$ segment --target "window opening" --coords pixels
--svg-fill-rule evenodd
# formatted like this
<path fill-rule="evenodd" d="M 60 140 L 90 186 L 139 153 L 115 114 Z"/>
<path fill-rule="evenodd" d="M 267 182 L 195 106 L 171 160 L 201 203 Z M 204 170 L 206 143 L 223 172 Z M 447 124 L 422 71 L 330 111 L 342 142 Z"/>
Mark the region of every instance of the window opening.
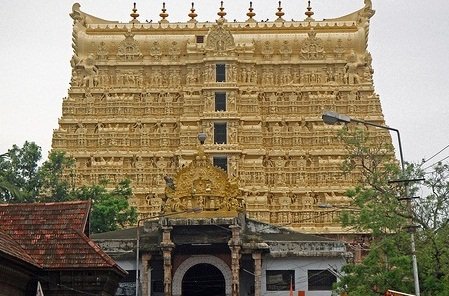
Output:
<path fill-rule="evenodd" d="M 227 124 L 225 123 L 214 123 L 214 143 L 217 144 L 226 144 L 227 142 Z"/>
<path fill-rule="evenodd" d="M 226 93 L 220 92 L 216 92 L 215 95 L 215 111 L 226 111 Z"/>
<path fill-rule="evenodd" d="M 216 64 L 216 82 L 225 82 L 226 80 L 226 65 L 224 64 Z"/>

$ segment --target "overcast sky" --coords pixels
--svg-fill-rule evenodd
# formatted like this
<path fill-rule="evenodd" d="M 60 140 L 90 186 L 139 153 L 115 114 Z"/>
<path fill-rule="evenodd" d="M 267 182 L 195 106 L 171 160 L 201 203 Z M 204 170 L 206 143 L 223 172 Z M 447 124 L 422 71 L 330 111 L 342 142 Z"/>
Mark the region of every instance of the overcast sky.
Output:
<path fill-rule="evenodd" d="M 449 144 L 449 57 L 449 1 L 439 0 L 372 0 L 376 13 L 371 20 L 369 47 L 373 60 L 375 89 L 380 96 L 386 123 L 400 130 L 405 159 L 409 161 L 418 161 L 430 157 Z M 62 98 L 67 96 L 71 70 L 69 63 L 72 55 L 71 40 L 72 20 L 69 16 L 73 1 L 61 0 L 30 1 L 26 0 L 2 1 L 0 12 L 0 30 L 1 34 L 0 63 L 1 70 L 0 81 L 0 155 L 14 144 L 22 145 L 25 140 L 34 141 L 43 148 L 44 158 L 51 146 L 52 131 L 58 127 L 58 119 L 61 115 Z M 133 1 L 95 0 L 79 1 L 82 11 L 104 19 L 128 22 Z M 316 20 L 341 16 L 363 7 L 363 0 L 313 0 L 312 5 Z M 214 21 L 217 17 L 216 13 L 220 4 L 220 0 L 196 0 L 195 6 L 199 21 Z M 165 0 L 171 22 L 186 21 L 191 1 L 179 0 Z M 245 21 L 249 1 L 227 0 L 224 4 L 228 20 Z M 136 1 L 140 20 L 158 20 L 162 1 Z M 278 1 L 270 0 L 253 0 L 257 20 L 274 19 Z M 307 0 L 283 0 L 285 19 L 304 19 L 304 12 L 307 5 Z M 427 163 L 431 164 L 449 155 L 449 148 Z"/>

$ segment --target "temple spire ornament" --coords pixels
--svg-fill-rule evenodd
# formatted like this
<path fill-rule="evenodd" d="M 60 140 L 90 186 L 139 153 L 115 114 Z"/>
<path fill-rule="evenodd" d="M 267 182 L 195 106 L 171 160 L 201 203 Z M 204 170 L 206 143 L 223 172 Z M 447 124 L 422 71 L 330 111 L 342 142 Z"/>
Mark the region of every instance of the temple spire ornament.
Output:
<path fill-rule="evenodd" d="M 312 17 L 314 14 L 313 10 L 312 12 L 311 1 L 309 0 L 308 3 L 307 12 L 306 10 L 305 15 L 308 17 L 304 20 L 309 21 L 314 21 L 314 19 Z"/>
<path fill-rule="evenodd" d="M 279 10 L 274 14 L 278 17 L 275 21 L 277 22 L 286 21 L 281 17 L 285 14 L 282 10 L 281 3 L 281 1 L 278 2 L 279 5 L 277 9 Z"/>
<path fill-rule="evenodd" d="M 130 15 L 133 19 L 129 22 L 134 23 L 138 23 L 140 22 L 136 19 L 140 16 L 139 15 L 137 12 L 136 4 L 134 1 L 132 12 Z"/>
<path fill-rule="evenodd" d="M 220 11 L 217 13 L 218 17 L 219 15 L 221 19 L 225 20 L 224 17 L 224 15 L 225 17 L 227 13 L 224 11 L 223 2 L 224 1 L 221 1 L 221 5 L 219 9 Z"/>
<path fill-rule="evenodd" d="M 252 6 L 252 2 L 250 2 L 250 6 L 248 10 L 250 11 L 246 14 L 249 17 L 246 22 L 255 22 L 254 18 L 253 17 L 257 14 L 253 12 L 254 8 Z"/>
<path fill-rule="evenodd" d="M 162 12 L 158 15 L 162 18 L 160 21 L 160 23 L 165 23 L 170 22 L 166 19 L 169 15 L 170 14 L 166 13 L 167 9 L 165 7 L 165 2 L 163 2 Z"/>
<path fill-rule="evenodd" d="M 195 18 L 199 15 L 195 13 L 194 2 L 192 2 L 191 5 L 190 13 L 188 15 L 191 19 L 187 22 L 191 22 L 195 23 L 198 21 Z"/>

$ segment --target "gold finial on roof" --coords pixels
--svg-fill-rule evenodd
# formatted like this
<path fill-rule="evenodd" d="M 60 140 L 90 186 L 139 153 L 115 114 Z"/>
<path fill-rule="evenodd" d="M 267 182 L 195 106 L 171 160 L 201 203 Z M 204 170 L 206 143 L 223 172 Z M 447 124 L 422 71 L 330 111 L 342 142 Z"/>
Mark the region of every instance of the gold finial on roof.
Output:
<path fill-rule="evenodd" d="M 221 5 L 219 9 L 221 10 L 216 14 L 220 16 L 220 18 L 224 19 L 224 17 L 227 13 L 224 11 L 223 2 L 224 1 L 221 1 Z"/>
<path fill-rule="evenodd" d="M 165 23 L 169 21 L 166 19 L 169 15 L 170 14 L 166 13 L 167 9 L 165 7 L 165 2 L 163 2 L 162 12 L 158 15 L 162 18 L 160 21 L 160 23 Z"/>
<path fill-rule="evenodd" d="M 139 17 L 139 14 L 137 12 L 136 4 L 134 1 L 132 12 L 130 15 L 133 19 L 129 22 L 134 23 L 138 23 L 139 21 L 138 22 L 137 17 Z"/>
<path fill-rule="evenodd" d="M 191 19 L 190 18 L 189 22 L 197 22 L 197 20 L 195 19 L 198 15 L 195 13 L 194 2 L 190 3 L 192 4 L 192 6 L 190 10 L 191 11 L 188 15 Z"/>
<path fill-rule="evenodd" d="M 312 15 L 314 15 L 314 12 L 312 11 L 311 2 L 310 0 L 308 2 L 307 12 L 306 10 L 305 15 L 308 17 L 305 20 L 313 21 L 314 19 L 313 20 Z"/>
<path fill-rule="evenodd" d="M 257 14 L 253 12 L 252 2 L 250 2 L 249 12 L 246 14 L 249 18 L 248 17 L 247 22 L 254 22 L 256 21 L 252 18 Z"/>
<path fill-rule="evenodd" d="M 282 10 L 281 3 L 281 1 L 277 2 L 279 3 L 278 10 L 275 14 L 275 15 L 279 17 L 275 20 L 277 22 L 282 21 L 286 21 L 281 17 L 285 14 Z"/>

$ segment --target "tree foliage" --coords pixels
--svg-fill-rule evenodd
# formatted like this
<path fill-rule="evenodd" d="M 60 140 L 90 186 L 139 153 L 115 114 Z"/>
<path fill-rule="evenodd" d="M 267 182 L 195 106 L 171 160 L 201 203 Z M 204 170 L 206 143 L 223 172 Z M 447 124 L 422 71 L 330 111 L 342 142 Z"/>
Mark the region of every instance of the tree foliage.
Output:
<path fill-rule="evenodd" d="M 34 197 L 39 194 L 40 180 L 38 174 L 38 163 L 41 158 L 41 148 L 32 142 L 25 142 L 22 148 L 15 145 L 0 157 L 0 200 L 4 202 L 16 203 L 17 202 L 32 202 Z"/>
<path fill-rule="evenodd" d="M 5 153 L 0 155 L 0 202 L 7 203 L 38 202 L 56 202 L 76 200 L 92 200 L 91 219 L 90 231 L 97 232 L 112 231 L 136 222 L 137 216 L 136 210 L 129 205 L 128 200 L 132 195 L 130 180 L 124 180 L 111 190 L 107 190 L 107 180 L 103 180 L 100 184 L 95 184 L 88 186 L 76 187 L 73 177 L 74 160 L 66 156 L 64 152 L 54 151 L 49 154 L 48 159 L 40 165 L 41 157 L 41 148 L 32 142 L 26 142 L 21 149 L 15 145 Z"/>
<path fill-rule="evenodd" d="M 92 201 L 91 231 L 95 233 L 102 232 L 113 231 L 124 227 L 130 223 L 135 223 L 137 218 L 137 213 L 134 207 L 129 207 L 128 199 L 132 194 L 129 180 L 125 180 L 121 182 L 111 191 L 106 190 L 106 184 L 103 180 L 102 184 L 90 186 L 84 186 L 76 189 L 71 195 L 76 199 L 82 200 L 91 199 Z"/>
<path fill-rule="evenodd" d="M 344 274 L 337 286 L 337 290 L 345 290 L 351 295 L 383 295 L 387 288 L 414 294 L 414 285 L 411 252 L 411 236 L 409 231 L 415 230 L 416 250 L 421 290 L 421 295 L 449 295 L 449 251 L 447 247 L 449 242 L 449 165 L 438 164 L 431 174 L 424 174 L 420 165 L 407 164 L 404 173 L 394 157 L 394 151 L 387 141 L 376 144 L 370 139 L 368 130 L 349 131 L 344 129 L 341 134 L 349 155 L 344 165 L 345 170 L 359 172 L 360 182 L 356 187 L 347 192 L 354 206 L 360 207 L 360 212 L 344 212 L 341 218 L 343 225 L 354 227 L 360 231 L 368 231 L 372 233 L 367 253 L 362 262 L 358 264 L 348 264 L 343 268 Z M 417 183 L 390 182 L 394 180 L 415 179 L 419 177 L 425 177 L 423 193 L 419 200 L 408 202 L 403 198 L 416 196 L 420 191 Z M 418 225 L 416 229 L 409 226 Z"/>

